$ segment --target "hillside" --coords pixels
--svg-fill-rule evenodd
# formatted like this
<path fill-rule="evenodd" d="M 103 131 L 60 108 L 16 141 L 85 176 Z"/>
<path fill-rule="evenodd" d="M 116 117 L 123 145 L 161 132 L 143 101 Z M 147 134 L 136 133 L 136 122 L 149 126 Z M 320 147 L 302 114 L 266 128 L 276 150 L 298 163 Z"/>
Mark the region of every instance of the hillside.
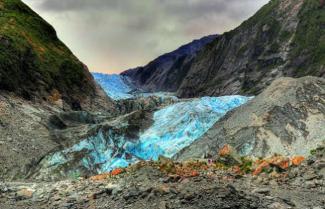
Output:
<path fill-rule="evenodd" d="M 264 157 L 279 154 L 286 156 L 290 156 L 299 155 L 308 156 L 312 150 L 325 144 L 325 131 L 323 127 L 325 126 L 325 79 L 313 77 L 303 77 L 298 79 L 290 78 L 281 78 L 276 80 L 259 95 L 249 102 L 231 112 L 206 132 L 204 136 L 180 152 L 176 158 L 179 160 L 183 160 L 205 156 L 215 156 L 218 152 L 225 144 L 229 144 L 235 148 L 241 156 L 247 156 Z"/>
<path fill-rule="evenodd" d="M 201 49 L 214 40 L 218 35 L 210 35 L 194 41 L 180 47 L 176 50 L 169 53 L 165 54 L 150 62 L 148 65 L 125 71 L 126 72 L 121 73 L 122 76 L 127 76 L 133 83 L 136 87 L 145 91 L 150 92 L 156 92 L 160 91 L 171 92 L 175 92 L 179 88 L 180 84 L 190 68 L 194 59 Z"/>
<path fill-rule="evenodd" d="M 308 75 L 312 76 L 325 77 L 325 7 L 317 0 L 272 0 L 261 9 L 252 17 L 246 21 L 237 28 L 218 37 L 213 43 L 204 48 L 194 61 L 189 70 L 178 91 L 179 97 L 196 97 L 206 95 L 253 94 L 258 94 L 264 89 L 275 79 L 282 76 L 295 77 L 300 77 Z"/>
<path fill-rule="evenodd" d="M 97 85 L 88 71 L 86 66 L 81 63 L 63 43 L 59 40 L 53 27 L 45 21 L 22 2 L 19 0 L 0 0 L 0 90 L 13 93 L 28 100 L 37 101 L 43 101 L 55 103 L 62 100 L 65 109 L 92 109 L 92 106 L 96 107 L 109 105 L 108 98 Z"/>
<path fill-rule="evenodd" d="M 80 110 L 95 112 L 108 115 L 112 114 L 115 105 L 95 82 L 93 78 L 86 68 L 58 38 L 53 27 L 46 22 L 23 3 L 19 0 L 0 0 L 0 179 L 23 178 L 38 161 L 48 153 L 62 146 L 62 139 L 56 139 L 50 122 L 53 115 L 71 111 Z M 73 119 L 81 123 L 87 121 L 87 112 L 77 112 L 73 115 Z M 78 136 L 72 138 L 77 141 Z"/>

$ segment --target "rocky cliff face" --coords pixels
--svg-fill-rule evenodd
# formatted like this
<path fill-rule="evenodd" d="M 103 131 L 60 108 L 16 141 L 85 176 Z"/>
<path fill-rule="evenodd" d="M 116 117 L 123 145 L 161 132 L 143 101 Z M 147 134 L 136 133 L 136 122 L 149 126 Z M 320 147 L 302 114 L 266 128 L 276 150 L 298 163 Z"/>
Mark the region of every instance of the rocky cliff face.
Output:
<path fill-rule="evenodd" d="M 178 91 L 178 95 L 182 97 L 194 97 L 206 95 L 252 94 L 258 94 L 269 85 L 275 79 L 282 76 L 299 77 L 309 75 L 325 77 L 325 10 L 324 6 L 320 4 L 319 0 L 272 0 L 260 10 L 251 18 L 246 21 L 237 28 L 220 36 L 211 44 L 206 47 L 198 56 L 190 67 L 189 71 L 181 85 Z"/>
<path fill-rule="evenodd" d="M 19 0 L 0 0 L 0 91 L 12 92 L 16 95 L 32 101 L 44 101 L 59 105 L 65 109 L 102 109 L 111 105 L 106 95 L 94 81 L 87 69 L 58 38 L 53 27 L 46 22 L 23 3 Z"/>
<path fill-rule="evenodd" d="M 194 41 L 190 43 L 185 45 L 174 51 L 163 55 L 154 60 L 144 67 L 140 67 L 123 72 L 122 75 L 127 77 L 131 79 L 137 88 L 142 89 L 145 91 L 154 92 L 161 91 L 172 92 L 176 92 L 185 76 L 186 76 L 194 59 L 199 51 L 205 46 L 213 41 L 218 35 L 210 35 Z"/>
<path fill-rule="evenodd" d="M 264 157 L 276 154 L 281 154 L 286 156 L 299 155 L 309 156 L 311 150 L 316 148 L 325 142 L 325 105 L 325 79 L 313 77 L 304 77 L 299 79 L 287 78 L 282 78 L 275 81 L 262 93 L 254 99 L 226 115 L 222 120 L 217 123 L 200 139 L 195 142 L 190 146 L 181 151 L 176 158 L 180 160 L 215 156 L 220 148 L 226 144 L 233 146 L 241 155 L 246 156 Z"/>

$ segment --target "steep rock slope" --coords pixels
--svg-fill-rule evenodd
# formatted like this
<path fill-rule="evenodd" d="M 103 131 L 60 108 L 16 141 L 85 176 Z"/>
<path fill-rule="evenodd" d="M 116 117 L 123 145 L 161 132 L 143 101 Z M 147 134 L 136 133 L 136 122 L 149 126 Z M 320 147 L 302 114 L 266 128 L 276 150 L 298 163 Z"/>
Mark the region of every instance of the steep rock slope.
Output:
<path fill-rule="evenodd" d="M 68 109 L 90 109 L 99 107 L 109 105 L 108 98 L 96 84 L 87 69 L 58 38 L 53 27 L 46 22 L 20 0 L 0 0 L 0 90 L 12 92 L 28 100 L 54 102 L 61 103 Z"/>
<path fill-rule="evenodd" d="M 154 60 L 144 67 L 140 67 L 123 72 L 121 75 L 126 76 L 132 80 L 135 86 L 146 91 L 150 91 L 156 92 L 158 91 L 175 92 L 179 87 L 187 73 L 194 59 L 199 51 L 205 46 L 214 40 L 218 35 L 210 35 L 194 41 L 181 47 L 174 51 L 163 55 Z"/>
<path fill-rule="evenodd" d="M 189 71 L 178 91 L 178 95 L 182 97 L 190 97 L 223 95 L 236 94 L 258 94 L 265 88 L 275 79 L 282 76 L 295 77 L 300 77 L 308 75 L 312 76 L 325 77 L 325 7 L 317 0 L 272 0 L 261 9 L 252 17 L 237 28 L 218 37 L 213 43 L 208 45 L 197 57 L 191 66 Z"/>
<path fill-rule="evenodd" d="M 87 69 L 57 37 L 54 29 L 39 16 L 19 0 L 0 0 L 0 179 L 21 179 L 48 153 L 63 146 L 63 139 L 55 137 L 51 120 L 52 115 L 56 115 L 66 111 L 76 110 L 99 111 L 103 115 L 112 115 L 115 105 L 95 82 Z M 77 119 L 83 121 L 83 113 L 75 113 Z M 58 123 L 57 126 L 66 127 L 62 124 Z M 78 141 L 78 136 L 74 136 L 74 140 Z"/>
<path fill-rule="evenodd" d="M 311 150 L 325 143 L 325 79 L 314 77 L 304 77 L 299 79 L 287 78 L 281 78 L 275 81 L 261 94 L 246 104 L 231 112 L 215 125 L 201 138 L 188 147 L 183 150 L 178 154 L 177 159 L 184 160 L 191 158 L 196 158 L 216 156 L 219 149 L 226 144 L 231 144 L 242 155 L 261 157 L 277 154 L 281 154 L 286 156 L 297 155 L 303 155 L 308 156 Z"/>
<path fill-rule="evenodd" d="M 47 118 L 48 117 L 58 111 L 48 106 L 40 107 L 22 99 L 14 96 L 10 96 L 0 93 L 0 170 L 0 181 L 4 179 L 20 178 L 39 160 L 45 155 L 58 145 L 51 139 L 50 133 L 46 124 Z"/>

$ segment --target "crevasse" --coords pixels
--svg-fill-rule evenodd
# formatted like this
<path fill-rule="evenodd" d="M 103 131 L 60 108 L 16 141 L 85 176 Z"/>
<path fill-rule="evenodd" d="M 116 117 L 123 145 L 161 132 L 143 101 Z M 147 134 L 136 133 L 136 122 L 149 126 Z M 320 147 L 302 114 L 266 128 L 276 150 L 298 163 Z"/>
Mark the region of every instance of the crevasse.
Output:
<path fill-rule="evenodd" d="M 68 149 L 53 154 L 48 161 L 48 166 L 55 166 L 67 163 L 72 161 L 74 162 L 79 161 L 79 165 L 86 169 L 100 173 L 110 171 L 116 168 L 125 167 L 140 160 L 157 160 L 159 156 L 172 157 L 182 149 L 201 137 L 204 134 L 223 116 L 229 111 L 249 101 L 252 97 L 236 96 L 225 96 L 223 97 L 206 97 L 180 102 L 169 106 L 155 112 L 153 116 L 154 122 L 152 126 L 139 135 L 139 139 L 135 140 L 125 138 L 124 135 L 114 133 L 110 131 L 99 131 L 97 135 L 88 138 Z M 83 152 L 82 159 L 75 159 L 75 153 Z"/>

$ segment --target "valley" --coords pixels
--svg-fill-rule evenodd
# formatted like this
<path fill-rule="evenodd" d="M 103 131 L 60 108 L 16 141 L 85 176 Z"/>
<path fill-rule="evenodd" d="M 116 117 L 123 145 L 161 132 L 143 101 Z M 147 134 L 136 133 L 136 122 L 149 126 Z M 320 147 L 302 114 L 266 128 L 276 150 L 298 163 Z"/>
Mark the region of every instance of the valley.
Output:
<path fill-rule="evenodd" d="M 325 9 L 319 0 L 272 0 L 246 21 L 233 30 L 219 35 L 209 35 L 186 44 L 171 52 L 160 56 L 144 66 L 126 70 L 119 74 L 90 73 L 88 69 L 59 39 L 54 28 L 20 0 L 0 0 L 0 209 L 15 209 L 60 208 L 64 209 L 95 208 L 155 208 L 164 209 L 193 208 L 323 209 L 325 204 Z"/>

